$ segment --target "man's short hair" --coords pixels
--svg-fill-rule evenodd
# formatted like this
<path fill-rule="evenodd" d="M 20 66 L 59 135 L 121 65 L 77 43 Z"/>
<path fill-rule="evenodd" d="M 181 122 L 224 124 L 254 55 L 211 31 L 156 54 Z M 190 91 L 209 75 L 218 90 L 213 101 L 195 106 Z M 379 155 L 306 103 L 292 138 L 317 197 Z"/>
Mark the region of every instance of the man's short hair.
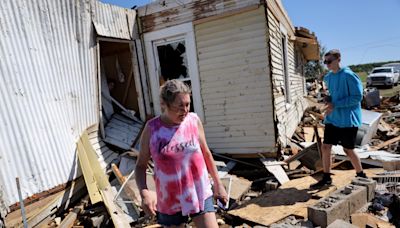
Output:
<path fill-rule="evenodd" d="M 337 59 L 341 57 L 340 51 L 337 49 L 333 49 L 329 51 L 324 55 L 325 57 L 331 55 L 335 57 Z"/>

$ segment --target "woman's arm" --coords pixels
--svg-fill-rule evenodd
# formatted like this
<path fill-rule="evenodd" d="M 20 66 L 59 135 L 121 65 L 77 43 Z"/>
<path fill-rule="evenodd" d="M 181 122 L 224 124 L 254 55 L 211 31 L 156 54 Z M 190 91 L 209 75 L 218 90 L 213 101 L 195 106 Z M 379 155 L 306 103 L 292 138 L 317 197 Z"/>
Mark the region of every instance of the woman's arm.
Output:
<path fill-rule="evenodd" d="M 136 165 L 135 174 L 135 178 L 142 200 L 142 205 L 143 209 L 147 214 L 152 215 L 156 215 L 156 198 L 153 192 L 152 192 L 147 188 L 146 177 L 146 171 L 148 163 L 150 159 L 149 143 L 150 137 L 150 132 L 147 123 L 141 136 L 140 152 L 138 158 Z"/>
<path fill-rule="evenodd" d="M 208 171 L 210 174 L 213 180 L 214 184 L 214 197 L 221 200 L 225 205 L 229 200 L 225 189 L 223 185 L 218 176 L 218 172 L 216 167 L 215 162 L 207 144 L 206 140 L 203 126 L 199 118 L 198 120 L 199 140 L 201 148 L 205 161 Z"/>

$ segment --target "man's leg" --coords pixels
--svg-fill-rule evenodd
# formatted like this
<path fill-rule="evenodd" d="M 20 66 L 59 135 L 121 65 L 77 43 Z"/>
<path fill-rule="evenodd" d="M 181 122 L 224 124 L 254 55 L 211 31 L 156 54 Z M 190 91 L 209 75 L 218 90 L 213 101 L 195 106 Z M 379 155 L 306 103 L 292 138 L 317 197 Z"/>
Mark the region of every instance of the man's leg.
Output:
<path fill-rule="evenodd" d="M 357 173 L 357 174 L 362 173 L 363 173 L 363 171 L 361 163 L 359 156 L 355 153 L 354 149 L 348 149 L 344 148 L 344 150 L 347 156 L 349 157 L 352 164 Z"/>
<path fill-rule="evenodd" d="M 332 184 L 331 173 L 330 175 L 331 165 L 331 151 L 332 145 L 323 143 L 321 147 L 322 158 L 322 163 L 324 174 L 323 172 L 323 177 L 321 180 L 314 184 L 309 187 L 311 188 L 321 188 L 325 186 L 330 185 Z"/>
<path fill-rule="evenodd" d="M 352 165 L 356 171 L 358 177 L 362 177 L 367 178 L 367 177 L 363 171 L 360 159 L 358 155 L 356 154 L 354 150 L 355 144 L 358 128 L 357 127 L 353 127 L 351 128 L 347 128 L 343 131 L 341 135 L 343 136 L 342 140 L 342 144 L 344 151 L 349 158 L 352 164 Z"/>
<path fill-rule="evenodd" d="M 331 165 L 332 161 L 331 152 L 332 145 L 331 144 L 327 144 L 323 143 L 321 147 L 322 157 L 322 161 L 323 169 L 324 173 L 330 173 L 331 169 Z"/>

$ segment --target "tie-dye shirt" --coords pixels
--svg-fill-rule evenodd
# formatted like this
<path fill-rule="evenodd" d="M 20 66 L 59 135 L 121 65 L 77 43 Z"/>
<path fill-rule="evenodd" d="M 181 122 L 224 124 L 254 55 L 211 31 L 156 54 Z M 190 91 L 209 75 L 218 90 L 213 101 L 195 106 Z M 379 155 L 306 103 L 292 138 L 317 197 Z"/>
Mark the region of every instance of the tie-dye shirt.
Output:
<path fill-rule="evenodd" d="M 200 146 L 199 140 L 198 123 L 198 116 L 194 113 L 189 113 L 181 124 L 172 126 L 165 124 L 157 117 L 149 121 L 148 125 L 150 128 L 150 138 L 149 147 L 151 155 L 155 165 L 155 179 L 157 195 L 157 210 L 162 213 L 171 215 L 181 211 L 183 215 L 187 215 L 197 213 L 204 210 L 204 201 L 212 195 L 211 187 L 205 162 Z"/>

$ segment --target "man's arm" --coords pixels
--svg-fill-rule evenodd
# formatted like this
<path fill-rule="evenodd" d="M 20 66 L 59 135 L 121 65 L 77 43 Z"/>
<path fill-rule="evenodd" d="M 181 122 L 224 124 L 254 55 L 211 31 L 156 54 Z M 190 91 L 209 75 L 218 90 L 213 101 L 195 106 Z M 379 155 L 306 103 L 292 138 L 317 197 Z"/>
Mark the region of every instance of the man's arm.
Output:
<path fill-rule="evenodd" d="M 347 85 L 350 94 L 346 97 L 336 101 L 333 104 L 335 108 L 341 108 L 354 106 L 360 103 L 362 99 L 363 94 L 363 90 L 361 82 L 358 77 L 358 76 L 354 74 L 351 74 L 347 76 Z"/>

